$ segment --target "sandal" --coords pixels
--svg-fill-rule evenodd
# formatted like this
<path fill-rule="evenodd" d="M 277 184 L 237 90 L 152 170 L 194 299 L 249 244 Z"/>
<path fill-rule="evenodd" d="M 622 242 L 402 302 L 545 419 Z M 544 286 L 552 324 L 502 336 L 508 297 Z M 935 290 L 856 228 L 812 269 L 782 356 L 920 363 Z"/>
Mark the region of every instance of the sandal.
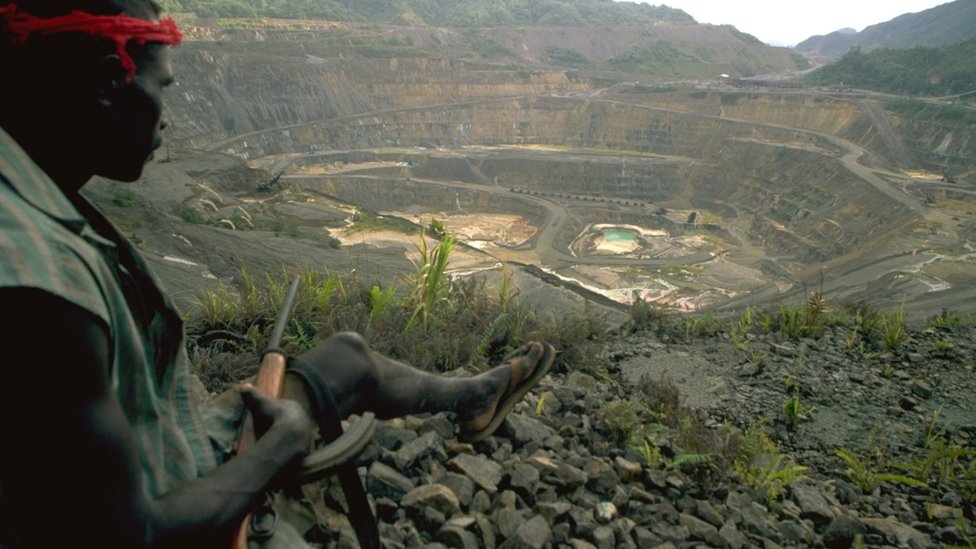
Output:
<path fill-rule="evenodd" d="M 502 363 L 511 363 L 511 376 L 508 387 L 493 410 L 489 408 L 481 415 L 465 423 L 476 424 L 483 419 L 485 414 L 493 414 L 486 426 L 476 431 L 466 432 L 465 427 L 462 423 L 458 439 L 467 442 L 475 442 L 483 440 L 492 435 L 497 429 L 511 410 L 531 389 L 535 387 L 548 372 L 554 361 L 556 353 L 553 347 L 547 343 L 532 342 L 524 346 L 507 357 Z M 541 347 L 542 353 L 536 362 L 527 364 L 525 359 L 529 356 L 535 346 Z"/>

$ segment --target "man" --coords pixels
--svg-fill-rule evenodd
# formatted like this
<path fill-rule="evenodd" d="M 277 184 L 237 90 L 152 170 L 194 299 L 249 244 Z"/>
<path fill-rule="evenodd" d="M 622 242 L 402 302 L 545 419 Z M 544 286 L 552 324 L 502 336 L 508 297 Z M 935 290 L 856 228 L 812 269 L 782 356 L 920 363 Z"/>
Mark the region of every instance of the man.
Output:
<path fill-rule="evenodd" d="M 90 542 L 102 547 L 183 546 L 204 547 L 226 546 L 239 522 L 271 489 L 289 482 L 315 431 L 307 410 L 325 390 L 334 394 L 341 416 L 372 409 L 380 418 L 419 412 L 452 411 L 458 414 L 461 437 L 474 440 L 490 436 L 513 405 L 545 375 L 553 360 L 550 345 L 528 343 L 497 368 L 470 379 L 449 379 L 425 373 L 372 352 L 358 334 L 337 334 L 293 362 L 300 375 L 287 375 L 284 398 L 274 402 L 245 384 L 240 395 L 264 434 L 250 451 L 220 464 L 218 435 L 203 420 L 221 415 L 201 412 L 192 400 L 181 322 L 135 250 L 78 192 L 93 174 L 133 182 L 162 140 L 162 91 L 174 81 L 166 49 L 181 40 L 173 20 L 159 20 L 159 8 L 149 0 L 0 0 L 0 72 L 4 77 L 0 116 L 0 298 L 5 318 L 0 338 L 5 357 L 0 393 L 0 433 L 5 437 L 0 459 L 0 547 L 58 546 Z"/>

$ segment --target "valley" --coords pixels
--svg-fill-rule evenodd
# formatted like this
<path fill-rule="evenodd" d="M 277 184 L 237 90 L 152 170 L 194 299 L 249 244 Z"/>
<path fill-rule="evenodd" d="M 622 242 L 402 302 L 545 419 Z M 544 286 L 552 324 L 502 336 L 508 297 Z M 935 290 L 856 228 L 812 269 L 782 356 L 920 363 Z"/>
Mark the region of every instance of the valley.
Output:
<path fill-rule="evenodd" d="M 239 74 L 237 85 L 216 81 L 220 74 L 199 74 L 190 57 L 198 59 L 206 41 L 181 54 L 185 73 L 171 104 L 175 143 L 243 159 L 272 188 L 288 192 L 274 199 L 246 200 L 258 186 L 232 185 L 228 207 L 339 238 L 358 208 L 423 224 L 438 220 L 470 246 L 482 270 L 503 264 L 529 265 L 607 298 L 610 307 L 645 299 L 679 311 L 731 309 L 751 304 L 801 300 L 820 288 L 830 299 L 893 306 L 905 303 L 915 316 L 931 315 L 948 306 L 976 309 L 970 293 L 976 274 L 971 247 L 975 219 L 972 130 L 919 126 L 885 110 L 887 96 L 816 88 L 781 88 L 745 81 L 608 82 L 599 87 L 568 71 L 539 71 L 527 77 L 499 71 L 472 87 L 472 74 L 443 61 L 390 59 L 367 81 L 362 69 L 326 71 L 329 79 L 312 89 L 308 74 L 291 73 L 272 90 L 257 82 L 268 75 Z M 257 109 L 289 119 L 316 116 L 310 120 L 233 134 L 239 115 L 202 97 L 232 94 L 251 122 Z M 197 210 L 215 224 L 233 214 L 209 203 L 206 191 L 182 196 L 181 206 Z M 633 231 L 632 246 L 607 246 L 601 230 Z M 325 60 L 287 57 L 291 62 L 319 72 Z M 959 177 L 948 183 L 930 159 L 934 155 Z M 228 73 L 248 58 L 236 55 L 220 63 Z M 394 240 L 410 251 L 417 234 L 402 233 Z M 297 97 L 275 108 L 265 94 Z M 221 116 L 223 130 L 206 130 L 205 123 Z M 268 44 L 277 57 L 288 42 Z M 358 232 L 356 242 L 369 245 L 371 236 Z M 315 107 L 333 115 L 315 116 Z M 407 94 L 391 95 L 401 85 Z"/>
<path fill-rule="evenodd" d="M 753 43 L 722 27 L 661 23 L 639 28 L 588 28 L 531 33 L 500 29 L 477 30 L 500 48 L 478 50 L 460 30 L 317 21 L 208 19 L 179 14 L 187 40 L 172 52 L 177 81 L 167 96 L 168 140 L 133 191 L 148 205 L 127 227 L 181 296 L 239 276 L 241 268 L 265 269 L 297 264 L 362 274 L 387 284 L 411 262 L 421 226 L 439 222 L 465 244 L 457 268 L 496 275 L 508 264 L 538 284 L 574 290 L 570 300 L 594 301 L 619 313 L 638 299 L 675 311 L 731 312 L 747 306 L 802 302 L 819 290 L 831 301 L 906 308 L 912 318 L 931 316 L 946 307 L 976 313 L 976 255 L 976 130 L 951 118 L 911 115 L 898 101 L 915 101 L 950 113 L 975 111 L 960 99 L 904 99 L 874 92 L 797 84 L 781 79 L 799 70 L 788 50 Z M 633 74 L 595 64 L 625 52 L 633 42 L 698 44 L 698 60 L 669 75 Z M 557 67 L 543 53 L 567 42 L 595 63 L 582 68 Z M 356 219 L 386 219 L 372 228 Z M 766 69 L 772 77 L 747 78 Z"/>

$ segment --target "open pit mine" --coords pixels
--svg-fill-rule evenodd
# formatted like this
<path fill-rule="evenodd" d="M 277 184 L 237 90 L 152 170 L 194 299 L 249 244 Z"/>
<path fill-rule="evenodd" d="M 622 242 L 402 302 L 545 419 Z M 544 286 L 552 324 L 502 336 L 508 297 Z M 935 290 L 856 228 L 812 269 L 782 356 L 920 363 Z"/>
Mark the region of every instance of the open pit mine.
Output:
<path fill-rule="evenodd" d="M 262 174 L 241 180 L 195 165 L 196 180 L 172 201 L 216 220 L 223 231 L 240 230 L 241 218 L 266 218 L 353 244 L 400 245 L 408 256 L 418 235 L 344 231 L 361 212 L 428 225 L 436 219 L 468 246 L 466 270 L 498 270 L 502 264 L 518 266 L 623 307 L 635 300 L 651 301 L 677 311 L 714 310 L 804 298 L 818 290 L 831 299 L 887 306 L 906 304 L 913 315 L 949 308 L 975 311 L 976 143 L 972 133 L 908 120 L 884 109 L 885 98 L 868 93 L 811 88 L 779 88 L 726 80 L 660 83 L 587 79 L 570 70 L 477 70 L 455 61 L 393 58 L 344 60 L 311 56 L 298 40 L 266 32 L 260 41 L 237 48 L 199 29 L 173 56 L 180 82 L 170 100 L 174 151 L 192 147 L 235 157 Z M 178 154 L 155 164 L 149 178 L 182 166 Z M 206 264 L 207 258 L 183 246 L 183 259 Z"/>

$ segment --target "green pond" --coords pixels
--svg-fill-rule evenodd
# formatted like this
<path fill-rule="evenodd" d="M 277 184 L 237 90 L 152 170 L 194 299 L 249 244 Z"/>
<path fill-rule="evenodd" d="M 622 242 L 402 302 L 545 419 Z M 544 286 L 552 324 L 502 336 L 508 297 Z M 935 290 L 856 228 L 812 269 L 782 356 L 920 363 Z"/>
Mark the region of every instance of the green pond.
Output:
<path fill-rule="evenodd" d="M 602 233 L 605 240 L 613 242 L 632 242 L 637 238 L 637 233 L 633 231 L 620 229 L 614 229 L 610 230 L 607 230 Z"/>

